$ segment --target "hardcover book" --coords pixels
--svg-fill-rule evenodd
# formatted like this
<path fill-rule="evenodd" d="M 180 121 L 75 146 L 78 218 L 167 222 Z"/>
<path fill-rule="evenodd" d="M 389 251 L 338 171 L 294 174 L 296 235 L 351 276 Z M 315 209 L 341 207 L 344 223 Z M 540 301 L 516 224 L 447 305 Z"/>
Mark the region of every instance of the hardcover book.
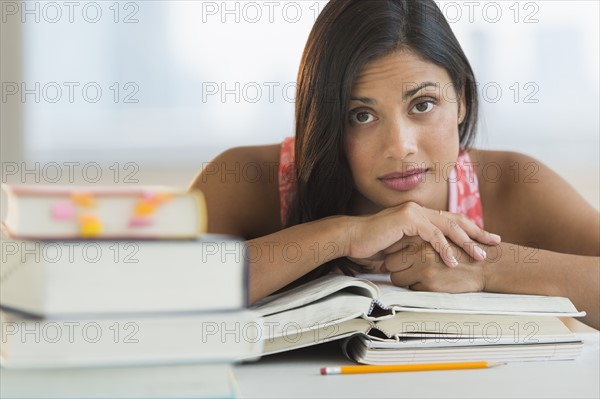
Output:
<path fill-rule="evenodd" d="M 3 224 L 3 228 L 8 236 L 36 240 L 113 239 L 174 239 L 193 238 L 206 232 L 206 208 L 203 194 L 197 190 L 187 191 L 160 186 L 62 186 L 40 185 L 14 185 L 2 184 L 7 197 L 7 216 Z"/>
<path fill-rule="evenodd" d="M 230 236 L 214 235 L 205 235 L 197 239 L 187 240 L 97 241 L 31 241 L 8 239 L 2 241 L 2 262 L 0 266 L 0 302 L 3 306 L 32 314 L 45 316 L 58 315 L 181 311 L 218 310 L 237 309 L 247 305 L 247 260 L 244 255 L 243 242 Z"/>

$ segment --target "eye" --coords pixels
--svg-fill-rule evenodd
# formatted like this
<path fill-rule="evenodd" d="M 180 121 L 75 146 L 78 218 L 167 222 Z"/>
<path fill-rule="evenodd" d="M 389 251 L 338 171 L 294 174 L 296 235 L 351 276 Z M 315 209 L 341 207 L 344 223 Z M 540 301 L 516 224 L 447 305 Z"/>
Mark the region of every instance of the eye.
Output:
<path fill-rule="evenodd" d="M 411 112 L 418 114 L 427 113 L 432 111 L 434 107 L 435 103 L 435 101 L 431 100 L 425 100 L 427 101 L 420 102 L 415 105 L 412 109 Z"/>
<path fill-rule="evenodd" d="M 364 125 L 369 123 L 375 120 L 375 118 L 369 111 L 363 110 L 354 110 L 350 112 L 349 117 L 350 122 L 356 124 L 360 125 Z"/>

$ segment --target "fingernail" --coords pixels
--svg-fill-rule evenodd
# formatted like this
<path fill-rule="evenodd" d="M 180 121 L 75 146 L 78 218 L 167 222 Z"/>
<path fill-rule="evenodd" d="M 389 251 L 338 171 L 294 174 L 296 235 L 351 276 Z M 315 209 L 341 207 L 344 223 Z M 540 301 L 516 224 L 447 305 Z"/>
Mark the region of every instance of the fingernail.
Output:
<path fill-rule="evenodd" d="M 501 236 L 500 236 L 496 234 L 490 234 L 490 236 L 494 241 L 499 242 L 501 241 Z"/>
<path fill-rule="evenodd" d="M 458 262 L 456 258 L 454 256 L 450 258 L 450 262 L 453 267 L 454 267 L 458 266 Z"/>
<path fill-rule="evenodd" d="M 482 260 L 485 259 L 486 259 L 487 255 L 485 251 L 480 247 L 475 246 L 475 252 L 480 256 Z"/>

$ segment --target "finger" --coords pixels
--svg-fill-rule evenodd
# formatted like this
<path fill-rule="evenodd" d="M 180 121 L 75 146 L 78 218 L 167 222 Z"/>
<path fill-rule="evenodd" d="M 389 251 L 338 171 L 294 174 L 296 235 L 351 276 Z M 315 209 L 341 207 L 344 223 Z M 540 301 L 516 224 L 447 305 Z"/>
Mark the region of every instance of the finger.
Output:
<path fill-rule="evenodd" d="M 498 234 L 493 234 L 483 229 L 478 226 L 471 220 L 467 217 L 463 215 L 453 214 L 449 213 L 451 219 L 457 223 L 471 238 L 481 243 L 492 245 L 497 245 L 501 243 L 501 238 Z"/>
<path fill-rule="evenodd" d="M 480 242 L 474 240 L 473 236 L 481 237 L 490 233 L 485 232 L 463 215 L 454 214 L 449 212 L 445 212 L 440 210 L 436 216 L 435 223 L 444 227 L 443 232 L 455 243 L 474 259 L 480 261 L 485 260 L 487 256 L 486 252 Z"/>
<path fill-rule="evenodd" d="M 481 261 L 485 260 L 487 257 L 486 251 L 482 247 L 480 243 L 473 240 L 471 238 L 459 224 L 455 222 L 452 218 L 447 218 L 447 224 L 448 228 L 446 233 L 448 237 L 468 254 L 474 259 Z"/>
<path fill-rule="evenodd" d="M 385 258 L 385 254 L 383 251 L 379 251 L 374 254 L 368 257 L 362 258 L 351 257 L 347 257 L 348 259 L 360 264 L 360 262 L 381 261 Z"/>
<path fill-rule="evenodd" d="M 402 237 L 403 238 L 382 251 L 381 252 L 385 255 L 392 253 L 399 252 L 397 251 L 402 251 L 414 244 L 408 240 L 406 240 L 412 237 L 408 236 Z"/>
<path fill-rule="evenodd" d="M 409 289 L 415 291 L 429 291 L 426 286 L 422 283 L 420 282 L 418 282 L 414 284 L 408 286 Z"/>
<path fill-rule="evenodd" d="M 380 260 L 372 260 L 369 258 L 363 258 L 365 259 L 348 257 L 347 259 L 357 264 L 366 268 L 370 271 L 375 271 L 380 270 L 384 262 L 383 258 Z"/>
<path fill-rule="evenodd" d="M 412 266 L 406 269 L 399 272 L 392 272 L 390 275 L 391 282 L 396 286 L 403 287 L 409 287 L 416 284 L 420 282 L 420 276 Z"/>
<path fill-rule="evenodd" d="M 498 234 L 493 234 L 483 229 L 482 229 L 471 220 L 463 214 L 459 214 L 438 210 L 439 211 L 429 210 L 434 213 L 433 217 L 438 221 L 445 222 L 445 225 L 451 221 L 459 225 L 471 239 L 477 241 L 478 243 L 482 243 L 490 245 L 497 245 L 501 243 L 501 238 Z"/>
<path fill-rule="evenodd" d="M 418 233 L 423 239 L 431 244 L 435 251 L 439 253 L 441 258 L 447 266 L 452 267 L 458 266 L 458 262 L 454 256 L 452 251 L 447 250 L 450 246 L 442 230 L 425 218 L 423 224 L 418 230 Z"/>
<path fill-rule="evenodd" d="M 399 272 L 405 270 L 411 266 L 414 262 L 414 257 L 415 252 L 403 251 L 399 251 L 386 256 L 383 265 L 385 266 L 385 270 L 391 272 Z"/>

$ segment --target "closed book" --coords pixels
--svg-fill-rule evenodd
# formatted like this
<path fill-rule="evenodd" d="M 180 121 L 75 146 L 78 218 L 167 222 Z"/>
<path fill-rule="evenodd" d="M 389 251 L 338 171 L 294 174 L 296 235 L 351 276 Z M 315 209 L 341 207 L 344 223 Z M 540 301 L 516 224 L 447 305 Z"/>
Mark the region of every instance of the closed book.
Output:
<path fill-rule="evenodd" d="M 0 368 L 0 397 L 5 398 L 135 398 L 231 398 L 237 396 L 235 380 L 229 363 L 206 364 L 192 363 L 190 364 L 151 365 L 123 367 L 65 368 L 46 368 L 20 369 Z"/>
<path fill-rule="evenodd" d="M 472 361 L 472 359 L 482 359 L 493 362 L 541 361 L 556 360 L 573 360 L 581 354 L 584 343 L 571 337 L 564 340 L 549 341 L 540 334 L 541 339 L 535 338 L 528 342 L 517 342 L 505 339 L 494 342 L 498 338 L 494 336 L 478 339 L 454 339 L 447 337 L 440 339 L 429 337 L 397 342 L 373 340 L 364 335 L 358 335 L 344 341 L 343 350 L 347 357 L 359 363 L 376 365 L 406 363 L 438 363 Z"/>
<path fill-rule="evenodd" d="M 151 314 L 111 315 L 90 317 L 38 318 L 16 312 L 1 310 L 0 315 L 2 345 L 0 349 L 0 365 L 10 368 L 63 368 L 185 363 L 215 363 L 232 362 L 247 358 L 256 358 L 261 354 L 263 345 L 261 335 L 263 330 L 262 319 L 254 312 L 247 310 L 223 312 L 195 312 Z"/>
<path fill-rule="evenodd" d="M 192 238 L 206 232 L 206 208 L 204 198 L 200 191 L 179 189 L 161 186 L 63 186 L 41 185 L 14 185 L 2 184 L 7 200 L 7 214 L 2 227 L 7 235 L 26 239 L 63 240 L 86 239 L 171 239 Z"/>
<path fill-rule="evenodd" d="M 206 235 L 193 240 L 137 241 L 33 241 L 10 239 L 2 240 L 2 261 L 0 265 L 0 302 L 2 306 L 38 315 L 86 314 L 210 310 L 239 309 L 247 304 L 247 262 L 242 241 L 229 236 Z"/>

